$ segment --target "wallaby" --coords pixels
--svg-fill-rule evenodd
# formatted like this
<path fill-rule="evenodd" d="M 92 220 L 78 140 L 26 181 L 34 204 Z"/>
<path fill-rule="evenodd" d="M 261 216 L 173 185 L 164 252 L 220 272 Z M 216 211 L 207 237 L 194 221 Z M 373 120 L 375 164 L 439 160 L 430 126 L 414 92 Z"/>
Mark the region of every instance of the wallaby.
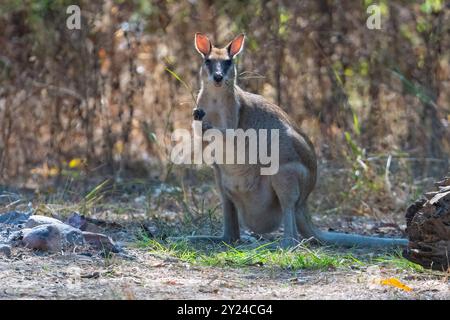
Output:
<path fill-rule="evenodd" d="M 200 71 L 201 87 L 193 115 L 195 120 L 202 120 L 203 129 L 215 128 L 220 130 L 229 129 L 279 129 L 279 171 L 274 175 L 260 175 L 259 164 L 214 164 L 215 179 L 220 192 L 223 209 L 224 232 L 222 237 L 202 236 L 187 237 L 191 240 L 213 240 L 231 243 L 240 239 L 240 220 L 256 234 L 266 234 L 274 231 L 283 223 L 284 233 L 281 243 L 282 248 L 297 245 L 300 236 L 306 238 L 314 238 L 320 243 L 348 246 L 404 246 L 408 243 L 406 239 L 382 238 L 322 231 L 313 225 L 307 210 L 307 199 L 315 185 L 317 177 L 317 163 L 314 147 L 306 135 L 299 129 L 282 109 L 261 96 L 244 91 L 236 84 L 237 76 L 235 58 L 243 50 L 245 38 L 244 34 L 239 35 L 224 48 L 214 47 L 206 35 L 197 32 L 195 36 L 195 47 L 202 57 L 203 61 Z"/>

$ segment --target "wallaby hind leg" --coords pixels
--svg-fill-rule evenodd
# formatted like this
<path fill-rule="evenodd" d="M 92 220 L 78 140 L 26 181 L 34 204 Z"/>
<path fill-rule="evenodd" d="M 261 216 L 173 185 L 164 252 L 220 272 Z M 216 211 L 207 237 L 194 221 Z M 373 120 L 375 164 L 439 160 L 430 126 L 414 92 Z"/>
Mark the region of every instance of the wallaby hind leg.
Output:
<path fill-rule="evenodd" d="M 224 226 L 222 238 L 224 242 L 231 243 L 238 241 L 240 238 L 240 232 L 238 216 L 237 210 L 234 204 L 229 198 L 224 195 L 222 200 L 223 212 L 223 220 Z"/>
<path fill-rule="evenodd" d="M 297 229 L 301 235 L 305 239 L 310 239 L 316 243 L 320 241 L 315 237 L 318 231 L 312 229 L 315 228 L 312 223 L 311 218 L 309 214 L 307 205 L 306 200 L 299 202 L 297 208 L 295 217 L 296 219 L 296 223 Z"/>
<path fill-rule="evenodd" d="M 300 181 L 303 168 L 300 164 L 293 163 L 281 166 L 278 173 L 272 177 L 272 186 L 277 196 L 282 210 L 283 218 L 284 234 L 280 245 L 284 248 L 293 247 L 299 243 L 299 237 L 296 220 L 297 203 L 302 200 L 301 190 L 300 189 L 301 185 Z"/>

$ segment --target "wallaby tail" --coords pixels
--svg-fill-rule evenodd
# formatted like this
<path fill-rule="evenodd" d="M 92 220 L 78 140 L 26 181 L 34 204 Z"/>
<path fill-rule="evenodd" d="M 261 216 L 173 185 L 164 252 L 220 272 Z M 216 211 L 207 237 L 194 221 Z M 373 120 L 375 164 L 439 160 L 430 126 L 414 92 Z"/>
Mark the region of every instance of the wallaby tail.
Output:
<path fill-rule="evenodd" d="M 351 247 L 357 246 L 358 247 L 404 247 L 408 246 L 408 240 L 401 238 L 384 238 L 351 234 L 340 233 L 319 231 L 320 232 L 316 235 L 318 240 L 325 243 L 332 244 L 340 246 Z"/>
<path fill-rule="evenodd" d="M 408 239 L 402 238 L 385 238 L 342 233 L 336 232 L 329 232 L 320 230 L 313 224 L 310 216 L 306 208 L 302 207 L 297 216 L 297 228 L 301 235 L 306 238 L 313 238 L 324 244 L 336 245 L 340 246 L 349 247 L 404 247 L 408 246 Z"/>

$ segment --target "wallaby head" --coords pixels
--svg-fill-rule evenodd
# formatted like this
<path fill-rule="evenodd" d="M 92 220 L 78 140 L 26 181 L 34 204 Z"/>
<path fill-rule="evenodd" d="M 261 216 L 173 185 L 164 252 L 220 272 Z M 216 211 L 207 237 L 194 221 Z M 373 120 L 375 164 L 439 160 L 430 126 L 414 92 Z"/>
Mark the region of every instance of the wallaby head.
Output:
<path fill-rule="evenodd" d="M 243 49 L 245 38 L 244 34 L 239 35 L 226 46 L 222 48 L 215 47 L 211 42 L 207 36 L 201 33 L 195 33 L 195 46 L 197 50 L 203 58 L 203 62 L 201 68 L 200 75 L 203 86 L 221 88 L 224 84 L 228 87 L 233 87 L 236 79 L 236 69 L 234 61 L 235 58 Z"/>

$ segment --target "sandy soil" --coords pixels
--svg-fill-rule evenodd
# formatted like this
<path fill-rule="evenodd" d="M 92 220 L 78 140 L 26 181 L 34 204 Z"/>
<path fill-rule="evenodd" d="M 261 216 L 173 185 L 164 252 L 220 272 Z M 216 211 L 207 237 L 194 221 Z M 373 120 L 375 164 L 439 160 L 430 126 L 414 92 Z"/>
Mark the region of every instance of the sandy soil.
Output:
<path fill-rule="evenodd" d="M 24 249 L 14 248 L 12 259 L 0 256 L 0 299 L 382 299 L 450 299 L 450 283 L 447 277 L 431 275 L 398 273 L 394 270 L 382 270 L 382 278 L 396 277 L 411 287 L 412 291 L 408 292 L 395 288 L 375 284 L 368 270 L 300 271 L 293 272 L 263 267 L 250 267 L 245 269 L 217 268 L 193 266 L 170 257 L 158 257 L 141 249 L 127 249 L 128 257 L 116 257 L 108 259 L 74 254 L 63 255 L 57 254 L 50 255 L 34 253 Z"/>

